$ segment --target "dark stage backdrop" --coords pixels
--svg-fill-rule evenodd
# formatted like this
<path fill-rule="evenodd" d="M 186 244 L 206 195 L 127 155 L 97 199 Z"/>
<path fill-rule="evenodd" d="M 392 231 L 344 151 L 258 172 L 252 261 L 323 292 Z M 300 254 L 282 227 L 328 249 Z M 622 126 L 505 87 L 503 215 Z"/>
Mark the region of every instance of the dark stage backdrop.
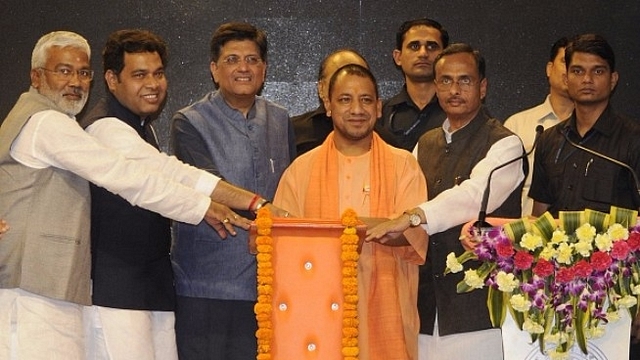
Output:
<path fill-rule="evenodd" d="M 548 0 L 483 0 L 416 1 L 388 0 L 311 0 L 299 1 L 267 0 L 258 1 L 236 0 L 124 0 L 86 1 L 0 0 L 0 120 L 4 118 L 20 94 L 28 88 L 31 50 L 40 35 L 55 30 L 72 30 L 88 38 L 93 50 L 92 67 L 101 74 L 100 52 L 109 32 L 125 28 L 146 28 L 164 37 L 171 49 L 168 69 L 169 99 L 156 124 L 162 147 L 167 150 L 169 119 L 176 110 L 195 101 L 213 88 L 209 73 L 208 43 L 213 30 L 223 22 L 234 20 L 247 21 L 267 30 L 269 45 L 268 75 L 262 95 L 288 108 L 293 116 L 317 107 L 315 84 L 319 63 L 326 54 L 337 48 L 351 47 L 360 51 L 370 63 L 377 78 L 383 98 L 388 98 L 402 86 L 402 76 L 393 64 L 391 54 L 394 47 L 396 30 L 404 20 L 428 16 L 439 21 L 449 30 L 452 42 L 467 42 L 480 49 L 486 58 L 489 83 L 487 104 L 493 114 L 501 120 L 516 112 L 542 102 L 548 90 L 544 71 L 550 46 L 558 37 L 594 31 L 605 36 L 615 49 L 620 80 L 613 102 L 618 110 L 637 118 L 640 108 L 640 67 L 637 62 L 640 57 L 640 1 Z M 101 75 L 94 80 L 88 107 L 105 94 Z"/>

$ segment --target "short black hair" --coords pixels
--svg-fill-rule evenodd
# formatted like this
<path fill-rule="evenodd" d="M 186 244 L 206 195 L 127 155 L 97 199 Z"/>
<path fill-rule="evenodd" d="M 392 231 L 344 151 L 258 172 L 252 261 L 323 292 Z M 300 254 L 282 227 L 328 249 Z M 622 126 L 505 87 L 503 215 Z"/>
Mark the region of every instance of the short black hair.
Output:
<path fill-rule="evenodd" d="M 577 52 L 583 52 L 599 56 L 608 63 L 611 72 L 615 72 L 615 55 L 613 49 L 603 36 L 596 34 L 581 34 L 583 35 L 578 35 L 571 40 L 565 50 L 565 60 L 567 68 L 569 67 L 574 53 Z"/>
<path fill-rule="evenodd" d="M 141 29 L 127 29 L 116 31 L 110 34 L 102 53 L 104 74 L 109 70 L 119 75 L 124 67 L 124 59 L 125 53 L 137 53 L 148 52 L 152 53 L 156 52 L 160 56 L 163 66 L 167 65 L 168 56 L 167 51 L 167 45 L 163 39 L 150 31 Z"/>
<path fill-rule="evenodd" d="M 446 48 L 449 44 L 449 35 L 446 29 L 438 22 L 434 20 L 427 18 L 420 18 L 422 19 L 417 19 L 406 21 L 400 26 L 396 34 L 396 50 L 402 50 L 402 46 L 404 41 L 405 34 L 412 28 L 418 26 L 425 26 L 433 28 L 439 31 L 442 44 L 443 48 Z"/>
<path fill-rule="evenodd" d="M 560 49 L 565 48 L 568 46 L 569 41 L 567 37 L 562 37 L 553 43 L 550 51 L 549 62 L 554 62 L 560 50 Z"/>
<path fill-rule="evenodd" d="M 474 58 L 476 63 L 479 75 L 481 80 L 485 78 L 486 67 L 486 63 L 484 58 L 479 51 L 475 49 L 468 44 L 462 43 L 455 43 L 445 48 L 435 59 L 433 64 L 434 70 L 434 77 L 436 74 L 436 65 L 443 57 L 459 53 L 467 53 L 471 54 Z"/>
<path fill-rule="evenodd" d="M 222 47 L 229 41 L 237 41 L 248 40 L 252 41 L 258 46 L 261 58 L 266 64 L 267 60 L 267 36 L 265 32 L 248 23 L 238 22 L 230 22 L 221 25 L 217 28 L 212 36 L 210 43 L 210 60 L 213 62 L 217 62 L 220 56 Z"/>

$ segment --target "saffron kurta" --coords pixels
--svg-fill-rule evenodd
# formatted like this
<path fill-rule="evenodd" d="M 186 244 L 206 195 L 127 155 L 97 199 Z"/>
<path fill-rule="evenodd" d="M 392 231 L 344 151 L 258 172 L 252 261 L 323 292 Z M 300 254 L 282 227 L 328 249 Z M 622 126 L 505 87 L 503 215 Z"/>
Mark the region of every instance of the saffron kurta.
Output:
<path fill-rule="evenodd" d="M 352 157 L 342 155 L 335 147 L 332 132 L 323 144 L 296 159 L 283 175 L 274 199 L 274 204 L 287 210 L 296 217 L 339 219 L 342 212 L 347 208 L 353 208 L 360 217 L 378 217 L 393 218 L 414 207 L 426 199 L 426 182 L 417 162 L 409 152 L 389 146 L 374 133 L 371 150 L 363 155 Z M 411 245 L 393 247 L 365 241 L 361 251 L 358 270 L 359 288 L 359 337 L 360 359 L 400 360 L 417 359 L 417 341 L 419 322 L 416 304 L 417 300 L 418 266 L 426 261 L 427 235 L 420 227 L 408 229 L 405 234 Z"/>

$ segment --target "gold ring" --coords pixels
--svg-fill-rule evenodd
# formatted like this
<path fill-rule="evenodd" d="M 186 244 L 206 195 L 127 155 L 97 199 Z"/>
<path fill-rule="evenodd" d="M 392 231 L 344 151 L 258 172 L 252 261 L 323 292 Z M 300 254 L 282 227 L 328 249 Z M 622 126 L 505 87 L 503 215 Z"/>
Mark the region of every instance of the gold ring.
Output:
<path fill-rule="evenodd" d="M 240 217 L 236 214 L 234 214 L 233 217 L 234 219 L 238 219 Z"/>
<path fill-rule="evenodd" d="M 290 216 L 289 212 L 288 211 L 284 213 L 284 217 L 286 218 Z"/>
<path fill-rule="evenodd" d="M 226 218 L 221 221 L 225 224 L 230 222 L 230 219 L 228 218 Z"/>

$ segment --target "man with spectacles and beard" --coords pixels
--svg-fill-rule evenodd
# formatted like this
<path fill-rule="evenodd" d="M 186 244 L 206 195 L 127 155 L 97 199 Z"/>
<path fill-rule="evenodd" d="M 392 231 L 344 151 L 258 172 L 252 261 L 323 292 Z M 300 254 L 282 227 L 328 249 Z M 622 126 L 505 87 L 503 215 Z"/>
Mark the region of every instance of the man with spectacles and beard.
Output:
<path fill-rule="evenodd" d="M 441 128 L 430 130 L 420 138 L 415 153 L 427 180 L 428 201 L 392 220 L 381 224 L 367 231 L 367 240 L 379 239 L 387 234 L 406 230 L 410 226 L 422 225 L 429 235 L 429 249 L 426 263 L 420 267 L 418 297 L 418 308 L 421 324 L 419 339 L 419 356 L 421 360 L 459 359 L 464 360 L 497 360 L 503 358 L 501 330 L 492 328 L 486 304 L 487 294 L 486 288 L 466 293 L 457 294 L 457 283 L 464 279 L 462 273 L 444 275 L 447 255 L 452 252 L 459 256 L 470 246 L 460 242 L 460 232 L 463 225 L 477 217 L 490 172 L 495 168 L 523 154 L 522 141 L 497 120 L 489 117 L 482 104 L 487 91 L 487 80 L 485 76 L 485 61 L 478 51 L 465 44 L 452 44 L 435 59 L 434 71 L 438 100 L 447 116 Z M 521 159 L 493 173 L 487 212 L 505 217 L 520 217 L 520 196 L 524 178 L 523 163 Z M 472 267 L 477 267 L 481 264 L 476 262 Z"/>
<path fill-rule="evenodd" d="M 21 96 L 0 127 L 0 214 L 12 227 L 0 242 L 0 342 L 0 359 L 13 359 L 18 356 L 22 359 L 85 359 L 83 306 L 91 303 L 90 262 L 90 202 L 89 181 L 123 197 L 132 204 L 158 213 L 166 217 L 195 224 L 204 219 L 222 235 L 235 232 L 233 225 L 248 228 L 248 221 L 211 199 L 223 201 L 234 207 L 247 208 L 255 194 L 235 188 L 215 177 L 205 186 L 196 179 L 164 173 L 140 159 L 125 156 L 105 146 L 78 126 L 75 117 L 83 108 L 87 99 L 93 72 L 89 67 L 90 47 L 84 38 L 72 32 L 60 31 L 43 35 L 34 47 L 31 64 L 31 89 Z"/>
<path fill-rule="evenodd" d="M 209 93 L 193 104 L 177 112 L 172 119 L 171 140 L 176 156 L 189 164 L 217 173 L 231 183 L 253 191 L 269 199 L 273 197 L 281 175 L 295 155 L 294 133 L 287 110 L 257 95 L 264 84 L 267 65 L 267 40 L 265 32 L 248 23 L 225 23 L 215 30 L 210 43 L 210 71 L 217 90 Z M 255 358 L 257 351 L 256 333 L 257 325 L 253 308 L 257 297 L 255 256 L 249 253 L 247 231 L 239 230 L 237 238 L 232 241 L 225 241 L 203 223 L 198 225 L 178 223 L 174 226 L 174 240 L 172 256 L 176 280 L 177 301 L 176 318 L 176 336 L 180 359 L 243 359 Z M 255 209 L 268 204 L 265 199 L 256 199 Z"/>
<path fill-rule="evenodd" d="M 405 83 L 401 91 L 392 98 L 384 102 L 382 113 L 376 124 L 375 131 L 390 145 L 412 151 L 417 143 L 420 136 L 429 130 L 439 127 L 446 117 L 436 97 L 436 88 L 434 82 L 433 68 L 434 60 L 450 42 L 448 33 L 441 24 L 434 20 L 424 18 L 404 22 L 400 27 L 396 35 L 396 47 L 393 51 L 393 59 L 396 66 L 402 71 Z"/>

